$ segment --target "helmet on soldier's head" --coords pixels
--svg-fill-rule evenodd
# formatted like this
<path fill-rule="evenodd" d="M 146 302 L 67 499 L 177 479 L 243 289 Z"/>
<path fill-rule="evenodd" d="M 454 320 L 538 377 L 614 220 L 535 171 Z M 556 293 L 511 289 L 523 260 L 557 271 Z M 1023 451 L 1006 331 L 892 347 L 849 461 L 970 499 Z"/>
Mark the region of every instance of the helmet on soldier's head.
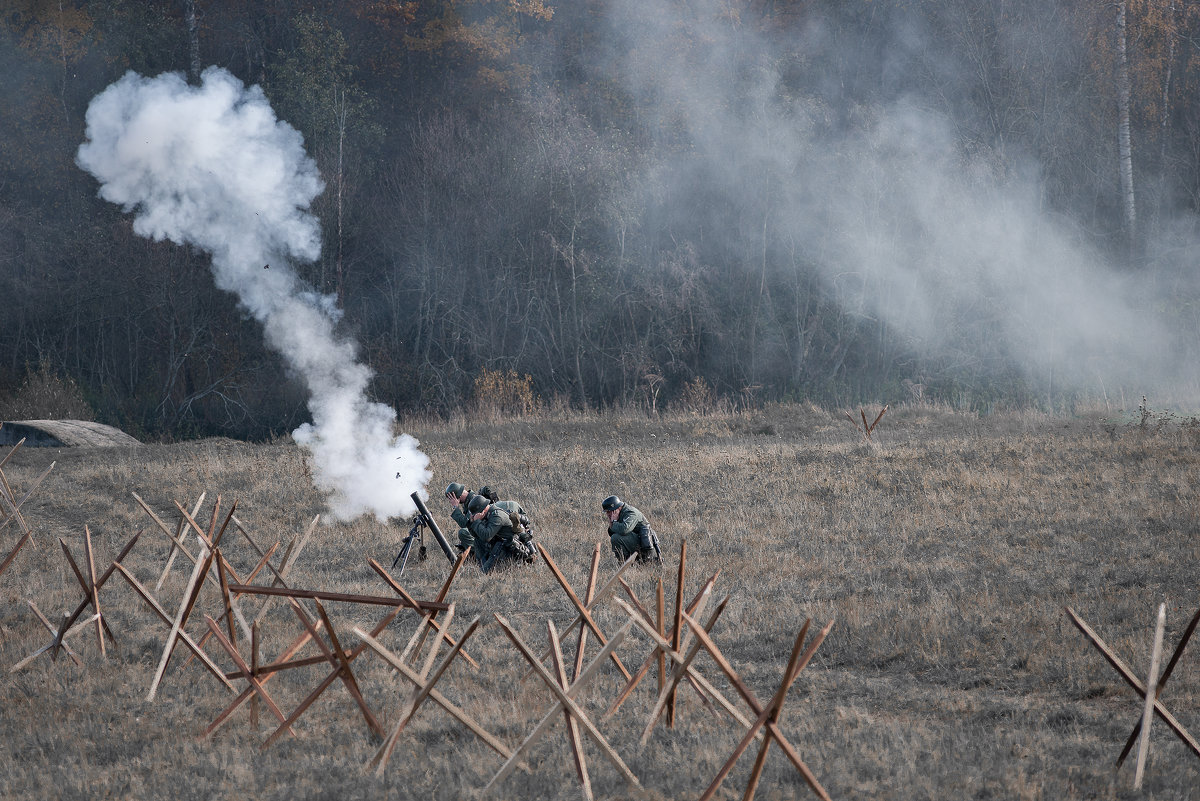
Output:
<path fill-rule="evenodd" d="M 475 514 L 482 511 L 490 505 L 490 501 L 485 497 L 481 495 L 474 495 L 471 499 L 466 510 L 471 514 Z"/>
<path fill-rule="evenodd" d="M 465 486 L 459 483 L 450 483 L 445 490 L 445 495 L 454 497 L 456 499 L 460 497 L 465 489 Z"/>
<path fill-rule="evenodd" d="M 619 508 L 625 504 L 616 495 L 611 495 L 604 499 L 602 503 L 603 511 L 610 512 Z"/>

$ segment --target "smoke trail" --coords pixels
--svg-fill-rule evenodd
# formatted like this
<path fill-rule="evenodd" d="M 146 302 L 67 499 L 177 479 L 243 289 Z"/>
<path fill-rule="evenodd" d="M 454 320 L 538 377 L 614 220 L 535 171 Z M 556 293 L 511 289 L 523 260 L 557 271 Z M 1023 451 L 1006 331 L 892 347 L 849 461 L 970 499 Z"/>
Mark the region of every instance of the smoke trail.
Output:
<path fill-rule="evenodd" d="M 317 259 L 321 250 L 318 223 L 306 209 L 324 186 L 297 130 L 277 119 L 259 86 L 247 88 L 227 71 L 210 66 L 198 87 L 188 85 L 179 73 L 148 78 L 129 72 L 93 99 L 87 113 L 86 141 L 79 149 L 76 162 L 101 182 L 100 196 L 135 214 L 134 229 L 140 236 L 198 246 L 211 254 L 216 286 L 236 294 L 242 305 L 262 324 L 267 342 L 306 383 L 313 423 L 303 425 L 292 435 L 310 454 L 315 484 L 327 494 L 331 513 L 342 521 L 370 512 L 380 519 L 412 513 L 411 492 L 422 490 L 429 477 L 426 458 L 410 435 L 394 436 L 395 411 L 365 398 L 371 370 L 356 361 L 355 344 L 338 337 L 334 330 L 339 314 L 330 297 L 318 295 L 295 275 L 289 264 Z"/>

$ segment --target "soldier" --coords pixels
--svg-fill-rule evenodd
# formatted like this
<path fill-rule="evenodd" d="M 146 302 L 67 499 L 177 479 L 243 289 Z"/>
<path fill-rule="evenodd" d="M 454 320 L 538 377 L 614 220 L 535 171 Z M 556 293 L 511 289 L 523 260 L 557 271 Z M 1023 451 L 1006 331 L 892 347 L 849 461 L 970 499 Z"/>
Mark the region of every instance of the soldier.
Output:
<path fill-rule="evenodd" d="M 534 561 L 531 526 L 527 515 L 516 501 L 490 502 L 488 498 L 477 494 L 468 504 L 468 511 L 471 515 L 470 531 L 476 540 L 486 546 L 486 558 L 481 561 L 482 572 L 487 573 L 497 565 L 510 560 L 520 561 L 528 564 Z"/>
<path fill-rule="evenodd" d="M 445 495 L 451 505 L 451 517 L 459 525 L 457 546 L 460 552 L 465 550 L 469 547 L 473 548 L 473 553 L 482 565 L 487 556 L 487 550 L 486 543 L 477 540 L 471 529 L 471 516 L 468 508 L 471 500 L 478 496 L 459 483 L 451 483 L 446 487 Z"/>
<path fill-rule="evenodd" d="M 638 563 L 654 562 L 661 565 L 661 550 L 659 540 L 643 514 L 637 509 L 623 502 L 619 497 L 612 495 L 603 500 L 602 507 L 609 522 L 608 531 L 613 552 L 619 562 L 624 562 L 631 554 L 636 554 Z"/>

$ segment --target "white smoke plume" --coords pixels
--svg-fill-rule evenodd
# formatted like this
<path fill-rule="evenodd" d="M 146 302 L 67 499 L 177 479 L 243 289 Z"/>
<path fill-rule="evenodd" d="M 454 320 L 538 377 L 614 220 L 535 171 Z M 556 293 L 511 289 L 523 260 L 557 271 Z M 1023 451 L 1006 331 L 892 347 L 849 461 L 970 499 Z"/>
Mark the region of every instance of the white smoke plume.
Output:
<path fill-rule="evenodd" d="M 309 452 L 315 484 L 327 494 L 331 514 L 344 521 L 369 512 L 381 520 L 414 512 L 411 492 L 422 491 L 429 478 L 428 460 L 410 435 L 394 436 L 395 410 L 365 397 L 372 370 L 356 360 L 356 345 L 334 333 L 339 314 L 331 298 L 319 295 L 298 278 L 289 265 L 318 258 L 321 246 L 317 219 L 306 210 L 323 188 L 315 163 L 306 155 L 300 133 L 276 117 L 260 87 L 247 87 L 225 70 L 210 66 L 195 87 L 175 73 L 149 78 L 130 72 L 92 99 L 87 114 L 86 142 L 78 149 L 77 164 L 101 181 L 100 196 L 135 214 L 134 231 L 143 237 L 196 246 L 211 254 L 216 286 L 235 294 L 244 308 L 262 323 L 267 341 L 306 384 L 313 421 L 294 432 L 294 439 Z"/>

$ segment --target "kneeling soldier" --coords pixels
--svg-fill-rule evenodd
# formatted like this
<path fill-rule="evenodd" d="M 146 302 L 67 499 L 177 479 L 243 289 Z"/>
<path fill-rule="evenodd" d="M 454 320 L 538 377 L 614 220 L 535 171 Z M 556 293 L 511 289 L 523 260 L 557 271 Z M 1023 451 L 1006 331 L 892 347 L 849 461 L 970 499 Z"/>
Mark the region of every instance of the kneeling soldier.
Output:
<path fill-rule="evenodd" d="M 534 561 L 531 526 L 527 515 L 517 502 L 511 500 L 492 502 L 482 495 L 476 495 L 469 503 L 468 510 L 471 514 L 470 531 L 477 542 L 482 542 L 486 548 L 487 556 L 481 563 L 482 572 L 487 573 L 497 565 L 509 560 L 519 561 L 528 564 Z"/>
<path fill-rule="evenodd" d="M 486 544 L 477 540 L 471 529 L 471 516 L 468 508 L 471 500 L 477 496 L 460 483 L 451 483 L 446 488 L 445 495 L 451 505 L 451 518 L 459 525 L 457 549 L 461 552 L 471 546 L 474 555 L 482 565 L 487 556 Z"/>
<path fill-rule="evenodd" d="M 609 522 L 608 531 L 613 552 L 619 562 L 624 562 L 631 554 L 636 554 L 638 563 L 654 562 L 661 564 L 661 551 L 659 539 L 642 513 L 614 495 L 603 499 L 602 506 Z"/>

